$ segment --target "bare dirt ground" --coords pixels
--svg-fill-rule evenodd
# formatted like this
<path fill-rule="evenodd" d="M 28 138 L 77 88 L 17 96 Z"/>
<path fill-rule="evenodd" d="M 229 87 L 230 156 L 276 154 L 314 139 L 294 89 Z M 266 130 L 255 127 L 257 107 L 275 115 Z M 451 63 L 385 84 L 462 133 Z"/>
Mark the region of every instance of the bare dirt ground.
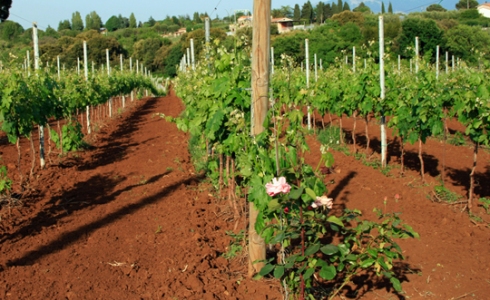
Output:
<path fill-rule="evenodd" d="M 3 204 L 0 213 L 0 299 L 282 299 L 280 284 L 273 280 L 254 281 L 247 279 L 247 261 L 245 253 L 230 261 L 222 256 L 228 251 L 231 238 L 225 232 L 233 229 L 235 222 L 230 222 L 228 202 L 218 198 L 206 179 L 194 171 L 187 148 L 187 135 L 177 130 L 175 125 L 159 117 L 158 112 L 176 117 L 184 107 L 174 94 L 161 98 L 148 98 L 135 102 L 132 107 L 111 120 L 90 137 L 92 147 L 84 152 L 73 153 L 63 158 L 52 157 L 52 163 L 44 170 L 37 170 L 23 193 L 14 183 L 14 192 L 21 194 L 20 200 Z M 469 169 L 472 165 L 472 149 L 467 146 L 444 146 L 439 140 L 431 139 L 424 147 L 427 184 L 423 184 L 418 173 L 417 147 L 407 145 L 407 171 L 404 177 L 398 176 L 397 143 L 389 134 L 391 171 L 388 176 L 350 155 L 335 151 L 335 164 L 340 172 L 328 175 L 329 196 L 335 199 L 334 211 L 339 212 L 345 207 L 361 209 L 366 218 L 374 218 L 373 207 L 402 213 L 402 219 L 420 233 L 421 239 L 399 241 L 407 260 L 396 266 L 405 294 L 397 295 L 382 281 L 365 273 L 343 292 L 342 298 L 377 299 L 488 299 L 490 290 L 490 229 L 483 223 L 475 223 L 461 210 L 464 204 L 450 205 L 432 202 L 427 196 L 440 181 L 443 152 L 447 166 L 446 184 L 449 189 L 466 196 L 469 183 Z M 480 196 L 490 196 L 489 153 L 483 149 L 479 155 L 476 192 Z M 16 182 L 20 179 L 16 168 L 17 150 L 2 138 L 0 147 L 3 163 L 9 166 L 9 174 Z M 373 120 L 370 126 L 373 153 L 367 156 L 375 161 L 379 145 L 379 129 Z M 22 141 L 23 173 L 27 175 L 30 164 L 29 141 Z M 312 137 L 309 142 L 312 148 L 307 160 L 314 164 L 319 158 L 319 143 Z M 475 206 L 475 215 L 490 223 L 483 208 Z M 359 146 L 363 146 L 363 126 L 358 126 Z M 344 119 L 344 128 L 352 128 L 351 120 Z M 451 123 L 450 130 L 461 130 L 456 123 Z M 394 194 L 402 197 L 396 201 Z"/>

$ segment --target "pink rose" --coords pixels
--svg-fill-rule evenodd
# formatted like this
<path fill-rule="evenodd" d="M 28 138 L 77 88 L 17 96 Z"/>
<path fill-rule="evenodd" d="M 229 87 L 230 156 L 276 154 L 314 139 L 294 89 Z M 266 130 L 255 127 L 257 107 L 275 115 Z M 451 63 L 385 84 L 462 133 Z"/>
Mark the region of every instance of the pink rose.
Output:
<path fill-rule="evenodd" d="M 332 209 L 333 207 L 333 199 L 326 196 L 320 196 L 322 197 L 317 197 L 316 199 L 311 205 L 312 208 L 316 208 L 318 207 L 325 206 L 329 209 Z"/>
<path fill-rule="evenodd" d="M 286 178 L 284 177 L 280 177 L 279 179 L 275 178 L 274 177 L 272 183 L 268 183 L 265 185 L 267 193 L 270 196 L 274 196 L 280 193 L 289 193 L 291 186 L 286 182 Z"/>

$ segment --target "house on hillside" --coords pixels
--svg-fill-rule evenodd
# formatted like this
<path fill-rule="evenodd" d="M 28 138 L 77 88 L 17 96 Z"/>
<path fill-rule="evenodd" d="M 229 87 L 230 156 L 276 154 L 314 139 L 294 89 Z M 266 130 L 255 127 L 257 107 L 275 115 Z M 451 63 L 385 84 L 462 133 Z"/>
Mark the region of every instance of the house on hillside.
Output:
<path fill-rule="evenodd" d="M 229 25 L 230 33 L 228 34 L 234 35 L 238 29 L 249 27 L 252 27 L 252 16 L 240 16 L 237 20 L 236 18 L 236 23 L 232 24 Z"/>
<path fill-rule="evenodd" d="M 181 36 L 186 33 L 187 33 L 187 31 L 185 27 L 184 27 L 182 28 L 181 28 L 176 32 L 174 34 L 175 37 L 180 36 Z"/>
<path fill-rule="evenodd" d="M 477 8 L 478 12 L 485 17 L 490 18 L 490 3 L 486 3 L 479 5 Z"/>
<path fill-rule="evenodd" d="M 287 32 L 288 32 L 294 29 L 293 20 L 289 18 L 283 17 L 281 18 L 272 18 L 271 23 L 273 24 L 277 24 L 277 26 L 279 34 L 281 34 Z"/>

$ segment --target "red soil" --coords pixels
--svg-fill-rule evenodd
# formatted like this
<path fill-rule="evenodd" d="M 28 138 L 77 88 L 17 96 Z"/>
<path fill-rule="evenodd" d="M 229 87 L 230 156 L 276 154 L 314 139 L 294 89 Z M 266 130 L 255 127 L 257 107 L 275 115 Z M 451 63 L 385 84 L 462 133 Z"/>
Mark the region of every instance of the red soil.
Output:
<path fill-rule="evenodd" d="M 147 98 L 137 102 L 90 137 L 92 146 L 89 150 L 53 160 L 47 169 L 36 171 L 19 201 L 3 204 L 0 213 L 0 299 L 282 299 L 280 284 L 273 280 L 254 281 L 247 279 L 247 261 L 245 253 L 229 261 L 222 256 L 228 249 L 231 239 L 225 232 L 234 228 L 233 214 L 225 200 L 218 199 L 210 185 L 193 169 L 187 149 L 188 136 L 156 114 L 177 116 L 183 108 L 179 98 L 171 95 L 164 98 Z M 438 183 L 443 149 L 442 142 L 430 139 L 424 147 L 427 184 L 421 184 L 415 147 L 407 147 L 407 173 L 400 178 L 396 166 L 388 177 L 351 156 L 335 151 L 335 163 L 341 172 L 329 175 L 329 195 L 335 199 L 335 210 L 339 211 L 344 207 L 361 209 L 367 218 L 374 218 L 373 207 L 402 213 L 402 219 L 420 233 L 421 239 L 399 241 L 407 260 L 395 266 L 406 294 L 397 295 L 382 281 L 368 274 L 356 278 L 355 283 L 344 291 L 343 297 L 369 299 L 448 299 L 455 298 L 487 299 L 490 291 L 490 229 L 481 223 L 474 224 L 466 213 L 461 213 L 462 205 L 447 205 L 433 202 L 426 197 Z M 472 150 L 469 146 L 447 146 L 445 151 L 447 168 L 446 184 L 450 189 L 465 196 L 469 183 L 468 176 L 472 161 Z M 486 151 L 480 151 L 477 173 L 477 195 L 490 196 L 488 165 L 490 156 Z M 16 166 L 17 150 L 2 138 L 0 148 L 4 164 L 9 165 L 9 175 L 18 181 Z M 309 142 L 312 150 L 308 157 L 310 163 L 318 162 L 320 144 L 312 138 Z M 22 142 L 23 172 L 27 174 L 30 161 L 28 141 Z M 370 126 L 373 150 L 379 148 L 379 131 L 374 121 Z M 475 214 L 490 222 L 482 207 L 475 207 Z M 398 166 L 393 141 L 390 165 Z M 344 120 L 344 127 L 351 128 L 350 120 Z M 357 131 L 362 142 L 362 127 Z M 401 195 L 401 200 L 395 201 L 395 194 Z M 388 196 L 386 207 L 382 201 Z M 456 131 L 457 123 L 450 127 Z"/>

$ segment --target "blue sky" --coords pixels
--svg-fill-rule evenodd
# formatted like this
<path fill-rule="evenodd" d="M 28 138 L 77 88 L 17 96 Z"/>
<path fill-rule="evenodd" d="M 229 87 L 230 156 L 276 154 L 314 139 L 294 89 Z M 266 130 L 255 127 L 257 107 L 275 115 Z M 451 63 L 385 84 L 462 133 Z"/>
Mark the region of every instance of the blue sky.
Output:
<path fill-rule="evenodd" d="M 101 16 L 103 23 L 113 15 L 121 15 L 128 17 L 133 11 L 138 22 L 148 20 L 150 16 L 157 20 L 164 19 L 167 15 L 176 16 L 189 14 L 192 18 L 193 12 L 207 12 L 213 17 L 217 16 L 222 17 L 232 15 L 234 10 L 243 9 L 253 10 L 253 0 L 240 1 L 234 0 L 112 0 L 13 0 L 10 16 L 10 20 L 17 22 L 25 28 L 31 27 L 33 21 L 37 22 L 40 29 L 44 29 L 49 25 L 57 30 L 59 21 L 67 19 L 71 20 L 72 13 L 76 11 L 80 12 L 84 21 L 86 15 L 94 10 Z M 410 12 L 424 10 L 428 5 L 440 2 L 432 0 L 391 0 L 394 11 L 405 12 Z M 292 7 L 296 4 L 303 5 L 307 0 L 272 0 L 272 8 L 277 8 L 288 5 Z M 365 0 L 364 3 L 372 8 L 375 12 L 380 10 L 381 4 L 380 0 Z M 442 0 L 440 4 L 449 9 L 454 9 L 458 0 Z M 351 8 L 355 7 L 362 1 L 358 0 L 347 0 Z M 387 10 L 389 0 L 384 0 Z M 313 0 L 311 4 L 316 5 L 319 1 Z M 333 0 L 323 2 L 330 4 Z"/>

